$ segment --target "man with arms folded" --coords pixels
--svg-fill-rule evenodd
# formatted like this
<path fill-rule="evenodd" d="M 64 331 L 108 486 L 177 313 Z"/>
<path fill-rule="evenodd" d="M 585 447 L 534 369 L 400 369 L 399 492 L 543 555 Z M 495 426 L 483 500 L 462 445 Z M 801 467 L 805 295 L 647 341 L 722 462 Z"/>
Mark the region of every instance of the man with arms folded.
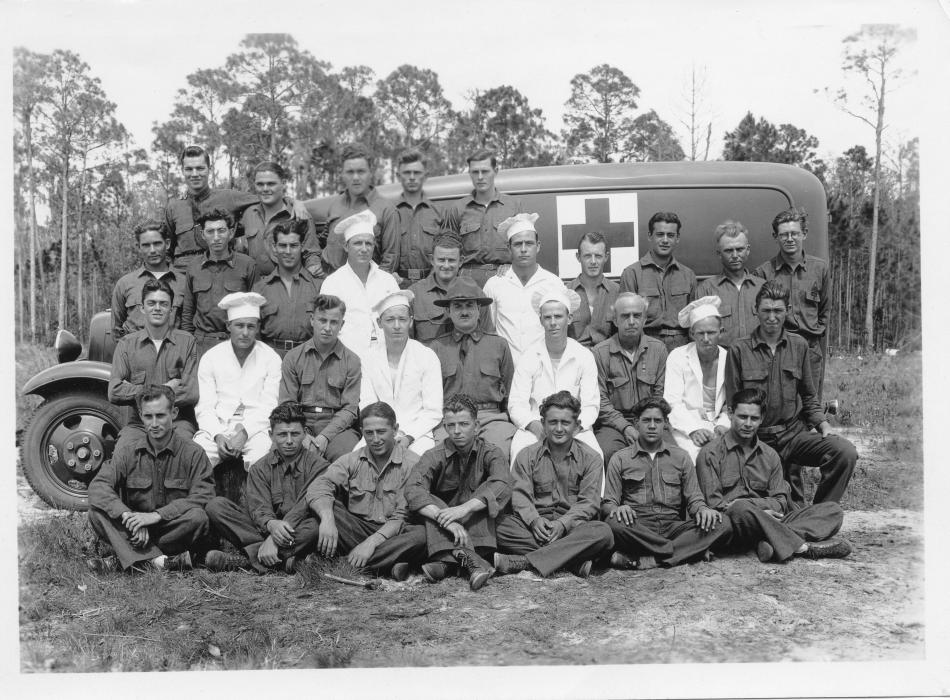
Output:
<path fill-rule="evenodd" d="M 591 231 L 584 234 L 579 243 L 576 255 L 581 267 L 581 274 L 566 286 L 580 295 L 580 305 L 572 320 L 571 336 L 586 347 L 591 348 L 610 337 L 612 333 L 611 317 L 613 305 L 619 293 L 619 285 L 605 277 L 603 271 L 609 257 L 608 243 L 602 232 Z"/>
<path fill-rule="evenodd" d="M 173 391 L 176 414 L 173 420 L 173 426 L 183 439 L 190 440 L 197 428 L 194 408 L 198 398 L 197 357 L 194 338 L 186 332 L 173 329 L 171 322 L 174 292 L 164 279 L 150 279 L 142 287 L 141 305 L 145 311 L 145 327 L 121 338 L 114 351 L 107 398 L 114 404 L 135 406 L 138 396 L 150 385 L 166 385 Z M 129 422 L 120 432 L 116 449 L 127 440 L 136 440 L 144 435 L 145 429 L 137 410 L 133 410 Z"/>
<path fill-rule="evenodd" d="M 411 470 L 419 458 L 396 441 L 398 427 L 395 414 L 387 404 L 380 402 L 364 407 L 360 414 L 360 425 L 367 445 L 338 459 L 309 486 L 306 497 L 311 512 L 319 523 L 317 553 L 325 557 L 345 554 L 349 563 L 357 568 L 365 568 L 401 581 L 408 577 L 411 564 L 422 560 L 425 556 L 426 538 L 425 529 L 420 525 L 410 525 L 405 522 L 407 510 L 404 489 Z M 344 502 L 335 496 L 339 491 L 347 495 Z"/>
<path fill-rule="evenodd" d="M 696 464 L 698 479 L 708 504 L 728 517 L 732 525 L 732 537 L 728 544 L 730 549 L 742 551 L 755 547 L 760 561 L 785 561 L 796 555 L 809 558 L 846 557 L 851 551 L 851 545 L 843 540 L 827 541 L 839 531 L 843 521 L 843 511 L 836 502 L 822 502 L 796 510 L 790 503 L 789 492 L 778 454 L 755 436 L 768 398 L 760 389 L 745 389 L 734 393 L 731 403 L 731 424 L 728 432 L 703 446 Z"/>
<path fill-rule="evenodd" d="M 406 485 L 406 497 L 410 511 L 417 513 L 425 522 L 428 559 L 422 567 L 424 576 L 432 584 L 463 569 L 468 573 L 470 589 L 474 591 L 484 586 L 494 571 L 485 557 L 491 557 L 496 545 L 495 521 L 511 497 L 510 475 L 507 461 L 499 449 L 478 437 L 477 409 L 473 401 L 465 395 L 453 395 L 443 406 L 443 425 L 448 436 L 442 443 L 424 454 L 414 468 Z"/>
<path fill-rule="evenodd" d="M 532 299 L 535 294 L 555 291 L 566 292 L 566 287 L 556 275 L 540 267 L 536 261 L 541 246 L 535 225 L 539 215 L 524 213 L 502 221 L 498 228 L 499 234 L 507 236 L 511 257 L 511 267 L 503 275 L 491 277 L 484 285 L 485 294 L 492 299 L 492 321 L 497 331 L 509 344 L 515 362 L 527 348 L 544 338 L 544 331 L 538 318 L 537 309 L 532 306 Z"/>
<path fill-rule="evenodd" d="M 431 256 L 432 270 L 425 278 L 412 284 L 409 288 L 413 293 L 412 310 L 414 322 L 414 338 L 429 347 L 437 337 L 452 331 L 452 324 L 445 305 L 437 303 L 446 297 L 448 289 L 459 276 L 461 249 L 461 243 L 455 233 L 448 232 L 437 235 L 434 241 Z M 495 332 L 487 305 L 481 307 L 478 322 L 481 330 Z M 470 279 L 466 277 L 477 289 L 481 292 L 481 288 Z"/>
<path fill-rule="evenodd" d="M 396 234 L 398 238 L 398 260 L 396 271 L 401 280 L 401 286 L 408 287 L 426 278 L 430 268 L 434 240 L 442 229 L 443 214 L 440 207 L 427 198 L 423 188 L 427 175 L 428 161 L 426 155 L 418 148 L 409 148 L 396 157 L 396 176 L 402 187 L 402 191 L 394 204 L 396 215 Z"/>
<path fill-rule="evenodd" d="M 694 271 L 676 260 L 674 253 L 680 238 L 681 222 L 677 214 L 672 212 L 657 212 L 649 220 L 648 227 L 651 249 L 638 261 L 627 267 L 621 274 L 620 287 L 622 292 L 634 292 L 645 298 L 649 305 L 644 330 L 646 334 L 661 340 L 669 351 L 688 342 L 688 336 L 678 324 L 678 312 L 689 302 L 695 299 L 697 282 Z"/>
<path fill-rule="evenodd" d="M 420 455 L 434 446 L 433 431 L 438 425 L 441 417 L 442 393 L 442 381 L 438 358 L 432 350 L 409 338 L 409 332 L 412 322 L 411 311 L 411 291 L 405 290 L 390 294 L 375 307 L 383 333 L 383 339 L 374 342 L 364 358 L 360 406 L 382 401 L 391 406 L 395 412 L 400 426 L 396 439 L 403 448 Z"/>
<path fill-rule="evenodd" d="M 600 404 L 596 363 L 591 352 L 567 336 L 572 313 L 580 301 L 572 290 L 554 290 L 537 292 L 533 301 L 544 330 L 544 338 L 528 348 L 517 360 L 509 399 L 509 409 L 512 421 L 519 429 L 512 438 L 510 460 L 513 465 L 521 449 L 544 439 L 544 434 L 540 407 L 544 399 L 557 391 L 566 390 L 578 398 L 581 403 L 577 439 L 585 443 L 600 456 L 601 451 L 592 429 L 598 415 Z"/>
<path fill-rule="evenodd" d="M 602 513 L 614 536 L 614 552 L 611 556 L 611 566 L 618 568 L 652 568 L 657 560 L 664 566 L 673 566 L 701 558 L 716 543 L 728 541 L 731 531 L 730 521 L 706 505 L 699 487 L 693 463 L 686 452 L 663 441 L 663 431 L 671 408 L 663 398 L 645 398 L 634 407 L 635 425 L 638 432 L 638 443 L 615 453 L 608 466 Z"/>
<path fill-rule="evenodd" d="M 367 209 L 341 221 L 335 226 L 335 233 L 345 241 L 346 264 L 327 276 L 321 288 L 322 293 L 338 297 L 344 302 L 346 311 L 339 338 L 344 345 L 360 357 L 365 357 L 372 340 L 381 336 L 372 308 L 384 298 L 399 289 L 396 280 L 373 261 L 375 214 Z"/>
<path fill-rule="evenodd" d="M 184 293 L 185 273 L 169 266 L 167 256 L 169 246 L 168 233 L 160 222 L 153 220 L 147 220 L 136 226 L 134 233 L 139 251 L 142 257 L 142 266 L 120 278 L 114 287 L 111 304 L 113 337 L 116 342 L 124 336 L 144 328 L 146 323 L 142 307 L 142 287 L 148 280 L 164 279 L 173 291 L 172 307 L 169 320 L 172 327 L 178 327 Z"/>
<path fill-rule="evenodd" d="M 498 553 L 493 557 L 497 574 L 515 573 L 530 568 L 544 577 L 563 567 L 582 578 L 589 576 L 593 560 L 613 547 L 613 536 L 608 525 L 598 520 L 603 479 L 603 464 L 601 456 L 574 438 L 581 409 L 580 402 L 567 391 L 560 391 L 544 399 L 540 410 L 545 438 L 538 444 L 522 450 L 515 461 L 512 474 L 512 512 L 500 516 L 497 525 Z"/>
<path fill-rule="evenodd" d="M 640 400 L 650 397 L 659 398 L 663 396 L 667 358 L 667 351 L 664 343 L 641 333 L 648 303 L 638 295 L 628 292 L 619 294 L 613 309 L 613 317 L 616 333 L 609 339 L 598 344 L 593 351 L 598 374 L 600 405 L 599 417 L 594 429 L 595 435 L 608 464 L 614 453 L 623 448 L 636 443 L 638 435 L 634 426 L 633 409 Z"/>
<path fill-rule="evenodd" d="M 306 493 L 310 483 L 330 465 L 322 455 L 304 447 L 306 418 L 299 403 L 280 403 L 269 415 L 270 435 L 274 445 L 269 453 L 250 467 L 246 483 L 246 509 L 222 496 L 214 497 L 205 508 L 213 528 L 245 554 L 233 555 L 217 550 L 208 551 L 203 562 L 208 569 L 219 571 L 251 567 L 261 574 L 278 567 L 291 574 L 297 558 L 313 551 L 317 540 L 317 523 L 308 515 Z"/>
<path fill-rule="evenodd" d="M 788 290 L 774 279 L 763 284 L 756 297 L 756 310 L 760 324 L 749 337 L 738 340 L 730 348 L 726 364 L 725 385 L 727 401 L 740 389 L 761 388 L 767 396 L 763 419 L 758 431 L 758 438 L 777 451 L 781 458 L 794 504 L 804 504 L 805 498 L 800 466 L 815 466 L 821 470 L 821 478 L 814 495 L 814 502 L 840 501 L 851 478 L 858 456 L 854 444 L 833 434 L 831 427 L 820 407 L 815 388 L 809 345 L 801 336 L 787 331 L 785 324 L 788 308 Z M 818 432 L 809 432 L 812 427 Z"/>
<path fill-rule="evenodd" d="M 313 337 L 287 354 L 282 363 L 278 401 L 282 403 L 288 401 L 299 402 L 307 418 L 307 434 L 304 438 L 304 445 L 333 461 L 352 451 L 360 438 L 354 427 L 359 413 L 359 400 L 362 375 L 361 360 L 338 339 L 346 309 L 342 300 L 332 295 L 321 294 L 316 298 L 312 315 Z"/>
<path fill-rule="evenodd" d="M 489 444 L 499 447 L 506 458 L 509 458 L 511 439 L 517 429 L 510 420 L 505 407 L 514 372 L 513 364 L 508 344 L 498 335 L 482 330 L 479 319 L 491 302 L 472 279 L 460 277 L 449 286 L 446 297 L 435 302 L 441 307 L 447 307 L 452 329 L 435 340 L 431 346 L 441 364 L 443 395 L 465 394 L 475 402 L 478 412 L 479 436 Z M 438 443 L 445 437 L 444 428 L 436 429 L 435 438 Z"/>
<path fill-rule="evenodd" d="M 719 343 L 727 349 L 735 340 L 750 335 L 759 322 L 755 312 L 755 297 L 763 282 L 761 278 L 750 273 L 745 266 L 751 250 L 747 235 L 747 230 L 740 222 L 729 220 L 716 227 L 716 248 L 722 267 L 722 272 L 700 282 L 697 293 L 699 297 L 718 296 L 722 302 L 719 308 L 722 326 Z"/>
<path fill-rule="evenodd" d="M 212 468 L 206 456 L 198 446 L 178 435 L 171 427 L 178 411 L 174 408 L 175 393 L 169 386 L 150 385 L 137 395 L 137 408 L 145 427 L 145 434 L 115 450 L 111 460 L 105 462 L 90 484 L 88 518 L 90 527 L 114 552 L 114 556 L 91 560 L 88 564 L 96 571 L 128 569 L 138 564 L 146 564 L 160 570 L 192 568 L 191 550 L 198 552 L 207 545 L 209 526 L 204 507 L 214 494 Z"/>
<path fill-rule="evenodd" d="M 230 339 L 215 346 L 199 361 L 198 372 L 199 398 L 196 410 L 199 429 L 193 440 L 204 449 L 213 466 L 225 459 L 243 459 L 245 468 L 263 458 L 271 448 L 271 440 L 268 434 L 270 413 L 276 405 L 281 372 L 281 359 L 273 350 L 256 339 L 259 326 L 260 307 L 266 301 L 260 294 L 250 292 L 229 294 L 218 303 L 227 314 Z"/>
<path fill-rule="evenodd" d="M 671 406 L 669 421 L 676 444 L 690 454 L 691 459 L 695 460 L 701 447 L 729 429 L 729 419 L 725 403 L 724 376 L 727 351 L 718 344 L 721 330 L 719 311 L 720 299 L 715 296 L 701 298 L 687 305 L 678 316 L 682 326 L 689 329 L 691 342 L 670 352 L 666 367 L 664 397 Z"/>

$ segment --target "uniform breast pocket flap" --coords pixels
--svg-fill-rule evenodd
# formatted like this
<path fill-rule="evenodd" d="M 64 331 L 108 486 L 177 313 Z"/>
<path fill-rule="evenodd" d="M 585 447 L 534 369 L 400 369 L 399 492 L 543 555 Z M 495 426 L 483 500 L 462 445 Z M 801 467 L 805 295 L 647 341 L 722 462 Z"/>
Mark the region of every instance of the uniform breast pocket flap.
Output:
<path fill-rule="evenodd" d="M 245 291 L 245 285 L 243 280 L 239 279 L 226 278 L 223 283 L 224 288 L 229 292 L 241 292 Z"/>

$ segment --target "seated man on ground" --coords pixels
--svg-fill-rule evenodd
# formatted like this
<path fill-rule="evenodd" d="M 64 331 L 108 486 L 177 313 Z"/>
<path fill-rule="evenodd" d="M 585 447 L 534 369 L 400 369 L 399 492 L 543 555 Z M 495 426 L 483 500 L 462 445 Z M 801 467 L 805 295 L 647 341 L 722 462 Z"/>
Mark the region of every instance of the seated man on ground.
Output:
<path fill-rule="evenodd" d="M 160 570 L 192 568 L 190 550 L 198 553 L 207 546 L 209 526 L 204 507 L 214 494 L 212 467 L 203 451 L 192 442 L 184 439 L 172 429 L 176 414 L 174 389 L 164 385 L 149 385 L 136 397 L 137 407 L 145 428 L 145 434 L 116 450 L 90 483 L 88 521 L 95 534 L 110 546 L 115 556 L 88 562 L 96 570 L 115 570 L 116 563 L 126 570 L 138 564 L 146 564 Z"/>
<path fill-rule="evenodd" d="M 496 530 L 499 550 L 494 559 L 496 572 L 500 574 L 515 573 L 530 568 L 545 577 L 559 569 L 567 569 L 581 578 L 589 576 L 593 560 L 613 547 L 613 536 L 608 525 L 598 520 L 603 477 L 603 463 L 599 454 L 574 438 L 581 409 L 580 402 L 567 391 L 560 391 L 543 400 L 540 411 L 545 438 L 539 443 L 521 451 L 514 463 L 511 511 L 499 517 Z"/>
<path fill-rule="evenodd" d="M 714 544 L 727 541 L 731 534 L 731 527 L 728 519 L 706 505 L 697 480 L 694 466 L 686 451 L 663 442 L 663 433 L 670 411 L 668 403 L 664 399 L 645 398 L 634 407 L 635 427 L 638 433 L 637 444 L 617 451 L 608 465 L 602 514 L 613 532 L 615 544 L 610 563 L 617 568 L 652 568 L 657 560 L 664 566 L 672 566 L 702 558 Z"/>
<path fill-rule="evenodd" d="M 471 398 L 464 395 L 455 395 L 446 401 L 443 410 L 443 424 L 448 436 L 442 443 L 425 453 L 413 470 L 405 489 L 409 509 L 425 519 L 428 560 L 422 567 L 423 575 L 432 584 L 463 569 L 468 573 L 471 590 L 479 590 L 495 571 L 484 557 L 490 557 L 496 547 L 495 520 L 507 504 L 511 495 L 510 476 L 507 460 L 499 449 L 478 436 L 477 408 Z"/>
<path fill-rule="evenodd" d="M 344 554 L 352 566 L 369 570 L 402 581 L 408 577 L 411 564 L 424 559 L 426 543 L 425 528 L 405 523 L 407 510 L 404 489 L 411 470 L 419 458 L 396 441 L 398 426 L 394 411 L 386 403 L 378 402 L 362 408 L 359 421 L 367 446 L 340 457 L 307 488 L 306 499 L 312 515 L 319 524 L 317 552 L 326 558 Z M 305 521 L 299 528 L 309 530 L 313 525 Z M 342 492 L 345 501 L 336 496 Z"/>
<path fill-rule="evenodd" d="M 700 452 L 696 467 L 699 482 L 708 504 L 728 517 L 732 525 L 732 537 L 727 544 L 730 549 L 745 551 L 755 546 L 760 561 L 785 561 L 796 555 L 810 558 L 845 557 L 851 552 L 851 545 L 845 540 L 828 541 L 839 531 L 843 521 L 843 511 L 837 503 L 828 501 L 797 509 L 791 504 L 789 486 L 784 479 L 781 462 L 777 453 L 756 436 L 768 400 L 760 389 L 745 389 L 734 393 L 731 403 L 731 424 L 728 432 L 706 444 Z"/>
<path fill-rule="evenodd" d="M 205 567 L 218 571 L 252 567 L 261 574 L 278 567 L 291 574 L 296 559 L 314 550 L 317 539 L 316 521 L 307 517 L 306 491 L 311 482 L 330 465 L 322 455 L 304 447 L 306 419 L 300 404 L 288 402 L 278 405 L 269 415 L 270 427 L 269 434 L 273 441 L 272 451 L 251 466 L 246 480 L 246 509 L 222 496 L 215 497 L 205 508 L 213 529 L 245 554 L 230 555 L 218 550 L 210 550 L 205 557 Z"/>

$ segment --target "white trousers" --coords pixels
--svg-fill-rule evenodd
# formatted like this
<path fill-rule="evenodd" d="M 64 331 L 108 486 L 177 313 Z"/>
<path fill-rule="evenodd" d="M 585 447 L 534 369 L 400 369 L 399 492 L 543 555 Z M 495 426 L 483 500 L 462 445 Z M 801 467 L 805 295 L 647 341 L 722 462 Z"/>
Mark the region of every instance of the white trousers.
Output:
<path fill-rule="evenodd" d="M 274 444 L 267 431 L 261 431 L 253 436 L 249 437 L 244 446 L 242 454 L 246 471 L 253 464 L 268 454 Z M 218 451 L 218 447 L 214 440 L 214 436 L 203 430 L 198 430 L 192 439 L 197 444 L 205 451 L 213 467 L 217 466 L 221 460 Z M 232 419 L 229 423 L 223 434 L 228 437 L 233 436 L 235 426 L 240 423 L 240 419 Z"/>

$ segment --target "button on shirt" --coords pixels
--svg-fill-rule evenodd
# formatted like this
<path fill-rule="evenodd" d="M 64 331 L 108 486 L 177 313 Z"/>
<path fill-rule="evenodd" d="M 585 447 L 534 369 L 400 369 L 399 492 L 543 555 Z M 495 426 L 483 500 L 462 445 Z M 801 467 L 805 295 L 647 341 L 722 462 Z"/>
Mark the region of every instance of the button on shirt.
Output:
<path fill-rule="evenodd" d="M 203 508 L 214 495 L 212 467 L 204 451 L 193 442 L 182 439 L 172 430 L 170 437 L 164 447 L 157 450 L 145 436 L 127 443 L 114 453 L 112 459 L 105 462 L 90 484 L 88 492 L 90 506 L 105 511 L 111 518 L 118 519 L 125 512 L 157 512 L 166 521 L 177 518 L 192 508 Z M 124 493 L 124 502 L 119 494 Z"/>
<path fill-rule="evenodd" d="M 639 443 L 619 450 L 611 459 L 607 469 L 603 508 L 604 515 L 622 505 L 630 505 L 638 517 L 643 516 L 682 519 L 684 506 L 689 516 L 694 516 L 699 509 L 705 505 L 693 464 L 687 452 L 677 447 L 664 443 L 653 458 Z"/>
<path fill-rule="evenodd" d="M 759 277 L 753 276 L 746 272 L 743 280 L 738 288 L 726 275 L 717 275 L 702 281 L 698 287 L 697 298 L 714 295 L 721 299 L 720 311 L 722 323 L 722 333 L 718 344 L 727 348 L 737 339 L 750 335 L 754 329 L 758 327 L 758 318 L 755 312 L 755 298 L 764 281 Z"/>
<path fill-rule="evenodd" d="M 181 326 L 183 330 L 194 333 L 204 334 L 225 333 L 227 320 L 226 310 L 218 308 L 217 303 L 229 293 L 251 291 L 258 278 L 255 264 L 252 258 L 240 253 L 232 253 L 230 257 L 223 260 L 213 260 L 205 255 L 194 259 L 189 264 L 186 280 Z"/>
<path fill-rule="evenodd" d="M 565 457 L 557 461 L 553 459 L 546 439 L 521 451 L 515 460 L 512 469 L 513 486 L 512 495 L 512 510 L 529 526 L 539 517 L 560 521 L 568 534 L 579 522 L 596 519 L 600 505 L 600 497 L 603 474 L 603 461 L 594 450 L 575 439 Z"/>
<path fill-rule="evenodd" d="M 338 340 L 324 357 L 311 340 L 286 353 L 282 366 L 278 402 L 293 401 L 301 403 L 307 408 L 315 407 L 332 410 L 332 417 L 319 433 L 330 440 L 354 425 L 358 416 L 361 379 L 361 360 Z"/>
<path fill-rule="evenodd" d="M 543 340 L 531 346 L 516 362 L 509 400 L 509 413 L 511 420 L 518 428 L 525 429 L 532 421 L 541 421 L 540 406 L 545 398 L 561 390 L 567 390 L 581 401 L 579 421 L 583 429 L 592 429 L 600 409 L 600 397 L 596 364 L 592 352 L 569 337 L 565 349 L 556 369 L 553 364 Z"/>
<path fill-rule="evenodd" d="M 532 306 L 531 301 L 534 293 L 554 289 L 564 292 L 566 288 L 563 282 L 554 274 L 539 266 L 527 283 L 523 284 L 511 268 L 502 276 L 494 276 L 488 279 L 484 286 L 485 295 L 493 300 L 491 311 L 491 317 L 497 333 L 508 341 L 513 357 L 517 360 L 528 347 L 544 338 L 544 331 L 537 312 Z"/>
<path fill-rule="evenodd" d="M 381 339 L 372 343 L 364 358 L 360 405 L 364 407 L 380 400 L 393 407 L 401 431 L 415 439 L 429 434 L 440 424 L 443 406 L 442 379 L 438 359 L 434 352 L 417 341 L 409 339 L 401 355 L 395 374 L 390 370 L 385 341 Z"/>
<path fill-rule="evenodd" d="M 831 306 L 830 302 L 831 282 L 828 263 L 822 259 L 806 254 L 803 260 L 790 266 L 778 255 L 756 268 L 755 274 L 766 280 L 776 279 L 790 291 L 790 302 L 785 327 L 790 330 L 819 336 L 825 334 L 830 320 Z"/>
<path fill-rule="evenodd" d="M 755 438 L 750 446 L 743 446 L 730 431 L 704 445 L 697 458 L 696 466 L 697 476 L 707 504 L 717 510 L 724 511 L 727 504 L 739 499 L 745 500 L 760 508 L 772 510 L 784 514 L 790 512 L 789 501 L 790 488 L 784 478 L 781 460 L 773 448 Z"/>
<path fill-rule="evenodd" d="M 267 301 L 261 309 L 260 336 L 262 340 L 278 340 L 303 341 L 312 337 L 313 331 L 311 317 L 322 281 L 314 278 L 306 268 L 302 268 L 292 277 L 291 290 L 288 291 L 277 269 L 255 284 L 253 290 L 265 297 Z"/>
<path fill-rule="evenodd" d="M 161 385 L 173 379 L 179 379 L 181 383 L 175 393 L 175 406 L 195 406 L 199 395 L 197 372 L 197 355 L 195 339 L 187 332 L 169 329 L 158 350 L 145 329 L 126 335 L 119 341 L 113 354 L 112 367 L 108 388 L 108 399 L 116 405 L 133 405 L 146 386 L 152 384 Z M 130 423 L 141 424 L 137 408 Z"/>
<path fill-rule="evenodd" d="M 453 331 L 437 338 L 431 346 L 441 364 L 443 395 L 449 397 L 457 393 L 465 393 L 478 404 L 491 403 L 504 404 L 515 371 L 508 345 L 501 337 L 492 333 L 486 333 L 476 330 L 469 334 Z"/>
<path fill-rule="evenodd" d="M 178 327 L 183 304 L 185 284 L 185 273 L 171 269 L 156 274 L 149 271 L 144 266 L 121 277 L 114 287 L 111 304 L 113 337 L 117 341 L 127 334 L 143 329 L 146 325 L 142 304 L 142 291 L 146 282 L 153 279 L 164 279 L 170 286 L 173 292 L 171 318 L 173 327 Z"/>
<path fill-rule="evenodd" d="M 294 210 L 294 201 L 290 198 L 284 197 L 279 210 L 269 217 L 264 210 L 263 204 L 259 202 L 245 210 L 241 222 L 244 232 L 244 243 L 247 247 L 246 253 L 255 260 L 259 275 L 268 275 L 277 267 L 277 257 L 272 234 L 268 232 L 268 227 L 277 222 L 289 222 L 301 218 Z M 306 231 L 301 241 L 303 266 L 309 268 L 313 266 L 321 267 L 320 255 L 321 253 L 314 222 L 308 218 Z"/>
<path fill-rule="evenodd" d="M 262 535 L 268 535 L 267 524 L 270 520 L 285 520 L 294 528 L 308 515 L 306 492 L 312 481 L 329 467 L 329 462 L 314 450 L 304 449 L 293 459 L 287 460 L 275 449 L 251 466 L 247 474 L 246 491 L 247 510 Z"/>
<path fill-rule="evenodd" d="M 175 257 L 203 252 L 207 251 L 207 243 L 198 231 L 195 221 L 197 215 L 210 212 L 216 209 L 222 209 L 231 213 L 235 221 L 240 221 L 242 213 L 246 208 L 260 202 L 257 195 L 233 189 L 209 189 L 197 195 L 188 194 L 185 199 L 171 198 L 166 205 L 164 218 L 167 230 L 172 234 L 172 252 Z"/>
<path fill-rule="evenodd" d="M 394 205 L 397 217 L 396 228 L 399 242 L 397 271 L 401 274 L 412 269 L 421 271 L 419 277 L 413 278 L 418 280 L 432 268 L 429 258 L 433 250 L 433 243 L 436 236 L 442 229 L 443 214 L 439 206 L 424 196 L 418 204 L 414 205 L 407 201 L 402 192 Z"/>
<path fill-rule="evenodd" d="M 347 509 L 351 513 L 365 520 L 381 526 L 377 533 L 386 538 L 399 534 L 407 514 L 406 498 L 404 489 L 412 469 L 418 460 L 418 456 L 396 444 L 382 469 L 378 468 L 366 447 L 344 455 L 331 464 L 329 468 L 315 479 L 307 490 L 306 498 L 311 509 L 316 513 L 320 505 L 332 508 L 336 488 L 342 488 L 348 495 Z"/>
<path fill-rule="evenodd" d="M 597 293 L 594 299 L 590 299 L 580 277 L 566 285 L 577 292 L 581 299 L 581 303 L 577 311 L 573 315 L 573 319 L 571 325 L 572 337 L 586 347 L 591 348 L 610 337 L 613 331 L 612 318 L 610 311 L 619 293 L 619 284 L 602 277 L 597 286 Z"/>
<path fill-rule="evenodd" d="M 519 199 L 500 192 L 495 189 L 487 206 L 476 202 L 474 191 L 468 196 L 458 201 L 446 211 L 445 227 L 461 235 L 462 241 L 462 264 L 510 264 L 510 253 L 506 236 L 498 233 L 498 225 L 507 218 L 524 211 L 523 205 Z"/>
<path fill-rule="evenodd" d="M 243 414 L 240 422 L 244 427 L 249 439 L 270 428 L 269 414 L 277 405 L 278 389 L 281 377 L 281 359 L 275 351 L 260 341 L 256 341 L 254 347 L 241 366 L 229 341 L 224 341 L 209 349 L 200 360 L 198 367 L 199 398 L 196 408 L 196 415 L 199 428 L 213 437 L 226 432 L 229 422 L 241 408 Z"/>
<path fill-rule="evenodd" d="M 378 220 L 373 230 L 376 241 L 374 259 L 385 272 L 394 272 L 398 256 L 399 244 L 397 229 L 397 216 L 391 202 L 378 194 L 375 188 L 370 188 L 365 195 L 354 198 L 347 192 L 340 193 L 328 201 L 324 231 L 320 239 L 323 249 L 322 256 L 326 269 L 335 271 L 345 266 L 347 259 L 344 238 L 334 232 L 337 223 L 350 216 L 366 209 L 371 210 Z"/>
<path fill-rule="evenodd" d="M 425 278 L 409 286 L 414 295 L 412 306 L 415 339 L 427 345 L 439 336 L 451 331 L 453 327 L 449 314 L 449 307 L 442 307 L 435 304 L 435 300 L 445 298 L 448 294 L 447 290 L 448 284 L 444 285 L 436 279 L 434 272 L 430 272 Z M 479 329 L 494 332 L 495 328 L 492 322 L 488 305 L 479 307 Z"/>
<path fill-rule="evenodd" d="M 637 262 L 627 267 L 621 274 L 620 292 L 634 292 L 644 297 L 649 302 L 644 330 L 657 331 L 662 329 L 684 331 L 678 323 L 678 313 L 691 301 L 696 299 L 697 280 L 693 270 L 672 258 L 665 269 L 658 264 L 650 251 Z"/>
<path fill-rule="evenodd" d="M 597 345 L 593 351 L 598 376 L 600 399 L 600 411 L 599 424 L 613 428 L 621 433 L 631 425 L 633 407 L 641 400 L 648 397 L 662 398 L 664 392 L 667 357 L 666 346 L 660 341 L 643 334 L 631 358 L 622 348 L 617 335 Z"/>
<path fill-rule="evenodd" d="M 760 329 L 756 329 L 750 337 L 738 340 L 730 348 L 726 364 L 725 381 L 726 402 L 729 402 L 736 391 L 748 388 L 757 388 L 766 392 L 767 399 L 761 428 L 782 424 L 794 424 L 800 416 L 809 426 L 814 427 L 826 419 L 818 401 L 811 372 L 807 341 L 797 335 L 783 331 L 778 341 L 774 355 L 760 333 Z"/>
<path fill-rule="evenodd" d="M 390 294 L 399 291 L 399 287 L 392 275 L 380 269 L 375 263 L 371 262 L 365 286 L 349 263 L 332 273 L 324 280 L 321 290 L 323 294 L 334 295 L 343 300 L 346 305 L 344 322 L 338 337 L 347 347 L 361 357 L 365 356 L 372 338 L 383 337 L 377 323 L 377 317 L 372 310 L 374 305 Z"/>

